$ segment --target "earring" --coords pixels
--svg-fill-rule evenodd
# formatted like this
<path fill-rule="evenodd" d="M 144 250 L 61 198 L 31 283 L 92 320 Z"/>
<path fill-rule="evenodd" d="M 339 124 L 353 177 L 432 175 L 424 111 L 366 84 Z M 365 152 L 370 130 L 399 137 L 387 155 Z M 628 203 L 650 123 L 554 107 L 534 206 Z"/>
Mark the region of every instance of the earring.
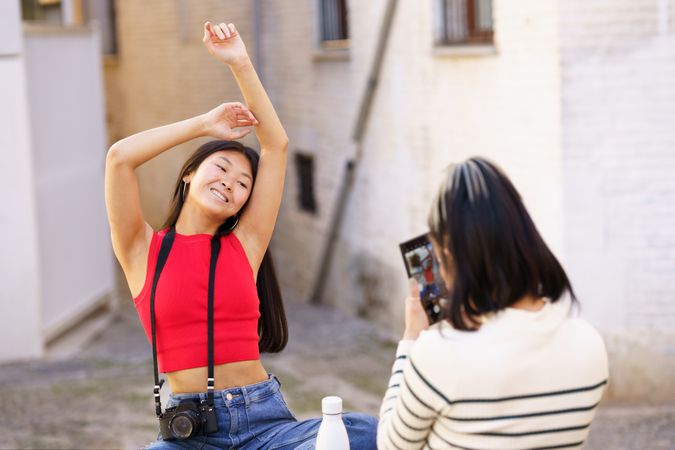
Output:
<path fill-rule="evenodd" d="M 225 229 L 225 234 L 232 232 L 237 225 L 239 220 L 239 216 L 237 215 L 235 215 L 235 220 L 233 225 L 226 230 Z"/>
<path fill-rule="evenodd" d="M 185 201 L 185 192 L 187 184 L 184 180 L 183 182 L 182 193 L 182 198 L 183 204 Z"/>

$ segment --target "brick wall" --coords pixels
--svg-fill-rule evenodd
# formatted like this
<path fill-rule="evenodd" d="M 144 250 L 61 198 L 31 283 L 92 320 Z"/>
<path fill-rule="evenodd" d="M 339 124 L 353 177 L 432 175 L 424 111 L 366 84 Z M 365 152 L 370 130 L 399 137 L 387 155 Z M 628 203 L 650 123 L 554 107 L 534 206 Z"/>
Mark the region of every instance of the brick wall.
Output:
<path fill-rule="evenodd" d="M 674 206 L 675 127 L 671 126 L 675 101 L 675 2 L 669 0 L 598 2 L 542 0 L 494 0 L 495 46 L 493 54 L 479 52 L 462 56 L 433 49 L 433 1 L 400 0 L 356 175 L 355 186 L 344 214 L 325 296 L 327 302 L 387 324 L 399 333 L 406 282 L 397 243 L 425 231 L 428 205 L 443 169 L 449 162 L 483 154 L 503 167 L 519 189 L 542 234 L 567 269 L 581 301 L 583 315 L 604 332 L 613 366 L 611 395 L 628 399 L 673 397 L 675 370 L 672 354 L 675 280 Z M 272 244 L 286 302 L 305 302 L 311 294 L 346 161 L 356 153 L 351 137 L 359 102 L 364 90 L 386 1 L 350 2 L 350 49 L 344 56 L 318 51 L 318 4 L 315 0 L 258 1 L 261 18 L 256 64 L 291 139 L 285 196 Z M 203 112 L 218 103 L 240 96 L 229 74 L 207 55 L 200 42 L 203 19 L 222 17 L 236 23 L 254 54 L 253 1 L 119 1 L 118 8 L 120 51 L 114 74 L 120 98 L 115 99 L 121 136 Z M 156 159 L 139 170 L 146 213 L 156 226 L 161 222 L 177 170 L 194 143 Z M 295 151 L 315 156 L 317 215 L 301 212 L 298 205 L 298 181 L 293 161 Z"/>
<path fill-rule="evenodd" d="M 146 1 L 118 0 L 116 4 L 119 47 L 116 64 L 110 63 L 106 74 L 108 92 L 119 95 L 114 101 L 113 119 L 116 124 L 116 133 L 120 138 L 147 129 L 201 114 L 223 102 L 242 100 L 236 85 L 228 69 L 209 55 L 201 41 L 205 19 L 217 22 L 223 20 L 235 23 L 244 37 L 249 52 L 255 57 L 252 30 L 251 2 L 242 0 L 186 0 L 174 1 L 152 0 Z M 171 192 L 181 166 L 186 158 L 201 142 L 195 140 L 160 156 L 139 168 L 139 181 L 144 212 L 153 226 L 159 227 L 165 218 Z M 255 139 L 247 139 L 247 145 L 254 145 Z"/>
<path fill-rule="evenodd" d="M 675 359 L 672 355 L 675 339 L 672 324 L 675 319 L 675 129 L 675 28 L 673 21 L 675 2 L 649 1 L 588 2 L 574 0 L 561 3 L 561 49 L 565 206 L 565 250 L 571 275 L 587 317 L 604 331 L 611 355 L 613 390 L 628 398 L 675 398 L 675 387 L 669 380 L 675 379 Z"/>
<path fill-rule="evenodd" d="M 561 180 L 557 7 L 555 1 L 495 2 L 496 55 L 434 56 L 432 2 L 400 1 L 363 147 L 363 158 L 357 170 L 355 187 L 344 216 L 325 298 L 328 302 L 351 311 L 359 311 L 398 330 L 402 325 L 401 304 L 407 282 L 397 244 L 425 230 L 429 201 L 443 169 L 451 161 L 477 154 L 485 155 L 505 167 L 521 190 L 543 232 L 557 252 L 562 249 L 562 195 Z M 293 299 L 307 300 L 313 286 L 318 259 L 343 172 L 344 161 L 356 151 L 350 139 L 358 104 L 365 86 L 386 1 L 350 2 L 350 59 L 345 61 L 316 60 L 316 9 L 313 1 L 265 2 L 265 19 L 274 22 L 265 27 L 264 62 L 266 77 L 291 139 L 291 148 L 316 152 L 318 193 L 320 213 L 314 217 L 298 211 L 295 172 L 290 165 L 286 195 L 274 242 L 285 292 Z"/>
<path fill-rule="evenodd" d="M 289 136 L 289 165 L 284 198 L 273 242 L 274 255 L 286 300 L 292 302 L 304 302 L 309 298 L 320 259 L 323 240 L 338 191 L 341 176 L 345 162 L 354 152 L 350 134 L 360 85 L 356 81 L 353 68 L 358 59 L 353 53 L 351 59 L 331 59 L 330 55 L 318 52 L 317 3 L 312 1 L 283 1 L 261 1 L 263 13 L 261 55 L 265 76 L 265 83 Z M 318 214 L 309 214 L 300 210 L 298 204 L 298 181 L 293 159 L 296 151 L 314 156 L 315 178 L 315 194 L 318 205 Z"/>

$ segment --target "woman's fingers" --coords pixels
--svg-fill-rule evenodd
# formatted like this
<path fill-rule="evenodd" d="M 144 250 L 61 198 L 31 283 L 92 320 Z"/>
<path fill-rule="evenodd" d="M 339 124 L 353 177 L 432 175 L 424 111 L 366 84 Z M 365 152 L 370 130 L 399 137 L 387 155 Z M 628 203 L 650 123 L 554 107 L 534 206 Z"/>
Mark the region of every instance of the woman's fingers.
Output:
<path fill-rule="evenodd" d="M 239 113 L 236 115 L 238 121 L 240 120 L 244 120 L 251 123 L 256 124 L 259 122 L 257 120 L 250 111 L 243 111 Z"/>
<path fill-rule="evenodd" d="M 209 51 L 210 53 L 212 50 L 212 40 L 214 35 L 212 27 L 210 22 L 206 22 L 204 25 L 204 33 L 203 42 Z"/>
<path fill-rule="evenodd" d="M 212 29 L 215 34 L 220 40 L 224 40 L 225 39 L 225 35 L 223 31 L 221 29 L 219 25 L 216 25 L 212 27 Z"/>
<path fill-rule="evenodd" d="M 429 326 L 429 322 L 421 302 L 418 283 L 414 278 L 409 278 L 409 295 L 406 299 L 405 304 L 405 326 L 404 339 L 417 339 L 421 331 L 427 329 Z"/>
<path fill-rule="evenodd" d="M 246 118 L 252 122 L 257 124 L 259 122 L 258 121 L 251 111 L 247 108 L 245 106 L 241 112 Z"/>
<path fill-rule="evenodd" d="M 205 32 L 205 39 L 215 37 L 220 40 L 224 40 L 232 38 L 238 35 L 236 28 L 233 23 L 226 24 L 224 21 L 216 25 L 211 24 L 211 22 L 207 21 L 204 26 Z"/>
<path fill-rule="evenodd" d="M 410 297 L 415 298 L 419 298 L 420 296 L 419 285 L 416 279 L 414 278 L 409 278 L 409 291 Z"/>
<path fill-rule="evenodd" d="M 225 36 L 225 38 L 229 39 L 231 36 L 231 34 L 228 26 L 223 22 L 222 21 L 219 25 L 220 29 L 221 29 Z"/>
<path fill-rule="evenodd" d="M 253 114 L 245 105 L 240 102 L 232 102 L 231 105 L 235 112 L 237 120 L 247 120 L 254 124 L 259 123 Z"/>

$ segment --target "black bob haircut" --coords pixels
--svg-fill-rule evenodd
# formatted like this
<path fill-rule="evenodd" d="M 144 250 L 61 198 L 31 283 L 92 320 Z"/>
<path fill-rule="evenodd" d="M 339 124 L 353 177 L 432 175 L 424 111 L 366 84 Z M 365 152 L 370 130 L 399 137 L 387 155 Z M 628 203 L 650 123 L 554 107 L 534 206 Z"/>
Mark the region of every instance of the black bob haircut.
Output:
<path fill-rule="evenodd" d="M 455 329 L 476 330 L 480 325 L 480 316 L 507 308 L 526 295 L 548 298 L 552 302 L 558 301 L 567 291 L 575 305 L 577 300 L 567 275 L 559 262 L 542 239 L 524 205 L 519 194 L 507 176 L 497 166 L 484 159 L 475 157 L 448 167 L 447 174 L 433 202 L 429 216 L 430 237 L 441 255 L 441 263 L 447 272 L 451 274 L 450 299 L 441 312 L 441 318 L 449 321 Z"/>

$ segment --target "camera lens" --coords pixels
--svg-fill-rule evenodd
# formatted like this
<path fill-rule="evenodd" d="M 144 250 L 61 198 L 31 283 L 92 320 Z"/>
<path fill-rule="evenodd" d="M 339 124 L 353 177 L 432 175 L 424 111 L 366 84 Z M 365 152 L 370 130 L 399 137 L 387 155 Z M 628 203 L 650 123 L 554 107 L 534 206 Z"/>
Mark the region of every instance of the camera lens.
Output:
<path fill-rule="evenodd" d="M 176 414 L 171 420 L 169 424 L 169 427 L 174 436 L 179 439 L 186 439 L 192 436 L 197 430 L 199 424 L 197 414 L 193 411 L 188 410 Z"/>

